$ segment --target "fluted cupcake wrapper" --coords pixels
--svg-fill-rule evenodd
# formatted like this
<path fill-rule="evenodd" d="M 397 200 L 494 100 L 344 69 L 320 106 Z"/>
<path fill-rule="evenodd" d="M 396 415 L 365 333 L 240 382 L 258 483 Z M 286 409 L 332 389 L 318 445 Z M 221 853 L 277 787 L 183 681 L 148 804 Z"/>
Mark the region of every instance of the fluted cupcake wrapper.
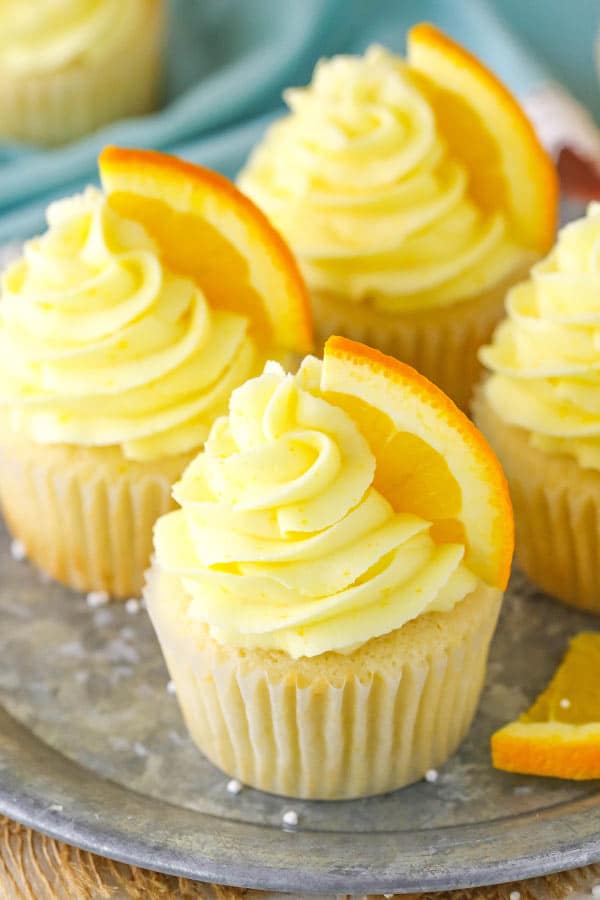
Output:
<path fill-rule="evenodd" d="M 485 294 L 441 308 L 432 307 L 422 310 L 395 314 L 378 311 L 369 304 L 354 304 L 343 296 L 313 291 L 312 296 L 316 343 L 319 351 L 330 334 L 339 334 L 374 347 L 411 365 L 441 388 L 463 411 L 468 412 L 473 389 L 480 376 L 481 368 L 477 357 L 478 349 L 489 340 L 494 329 L 502 317 L 507 290 L 525 275 L 526 268 L 521 268 Z"/>
<path fill-rule="evenodd" d="M 23 440 L 7 441 L 4 434 L 0 443 L 0 502 L 4 516 L 13 535 L 23 542 L 29 559 L 50 576 L 79 591 L 104 590 L 116 597 L 139 597 L 143 584 L 143 574 L 151 556 L 153 524 L 158 517 L 172 508 L 171 487 L 192 457 L 187 454 L 147 463 L 134 463 L 126 460 L 118 449 L 39 445 Z"/>
<path fill-rule="evenodd" d="M 556 454 L 549 454 L 530 445 L 528 432 L 505 423 L 493 412 L 482 393 L 478 393 L 474 408 L 476 421 L 498 456 L 506 473 L 514 508 L 516 529 L 516 556 L 518 563 L 530 579 L 546 592 L 569 605 L 600 614 L 600 472 L 582 468 L 574 459 Z"/>
<path fill-rule="evenodd" d="M 429 615 L 437 641 L 390 669 L 388 664 L 395 639 L 391 636 L 369 642 L 360 657 L 325 654 L 338 660 L 333 671 L 316 657 L 299 667 L 291 659 L 288 672 L 281 671 L 281 653 L 227 650 L 208 637 L 206 628 L 185 618 L 181 585 L 155 568 L 150 574 L 145 597 L 190 734 L 208 759 L 230 776 L 256 788 L 285 796 L 312 799 L 342 799 L 380 794 L 421 779 L 427 770 L 440 765 L 453 753 L 471 725 L 482 687 L 488 652 L 501 601 L 501 593 L 482 587 L 457 607 L 469 606 L 458 611 L 461 627 L 455 627 L 455 612 Z M 376 641 L 385 641 L 382 662 L 378 665 Z M 369 657 L 368 667 L 355 661 Z"/>
<path fill-rule="evenodd" d="M 5 138 L 48 145 L 64 143 L 92 131 L 109 122 L 123 117 L 144 114 L 156 107 L 158 100 L 164 24 L 164 0 L 151 0 L 139 21 L 139 27 L 130 37 L 127 46 L 119 47 L 117 52 L 99 61 L 75 62 L 61 69 L 25 76 L 11 76 L 10 72 L 0 70 L 0 135 Z"/>

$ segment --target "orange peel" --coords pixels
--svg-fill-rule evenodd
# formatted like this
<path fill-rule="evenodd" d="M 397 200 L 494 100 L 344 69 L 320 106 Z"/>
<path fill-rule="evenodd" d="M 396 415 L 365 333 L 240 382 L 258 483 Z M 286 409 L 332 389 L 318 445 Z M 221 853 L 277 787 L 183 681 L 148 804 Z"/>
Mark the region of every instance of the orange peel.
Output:
<path fill-rule="evenodd" d="M 176 273 L 193 279 L 204 292 L 211 306 L 247 314 L 251 322 L 250 331 L 260 344 L 267 349 L 274 344 L 285 350 L 304 353 L 312 348 L 312 326 L 308 294 L 294 257 L 282 238 L 261 211 L 225 177 L 208 169 L 156 151 L 120 148 L 109 146 L 100 153 L 99 166 L 102 183 L 110 204 L 121 214 L 142 224 L 156 241 L 165 264 Z"/>
<path fill-rule="evenodd" d="M 453 157 L 463 161 L 469 173 L 469 190 L 483 209 L 505 209 L 519 242 L 542 255 L 551 248 L 556 231 L 558 208 L 558 177 L 554 164 L 541 145 L 527 116 L 507 88 L 473 55 L 431 24 L 421 23 L 410 30 L 407 41 L 407 57 L 410 68 L 420 76 L 436 115 L 437 123 Z"/>
<path fill-rule="evenodd" d="M 600 633 L 581 633 L 571 640 L 567 653 L 548 686 L 529 709 L 518 720 L 507 725 L 491 736 L 492 764 L 499 769 L 512 772 L 577 780 L 583 780 L 600 778 Z"/>
<path fill-rule="evenodd" d="M 466 549 L 465 563 L 487 584 L 504 590 L 508 580 L 514 545 L 514 529 L 512 509 L 505 477 L 493 452 L 479 431 L 442 391 L 411 367 L 374 349 L 342 337 L 331 336 L 324 348 L 322 384 L 324 390 L 351 414 L 371 444 L 376 460 L 375 487 L 395 506 L 433 521 L 432 532 L 438 541 L 465 542 Z"/>

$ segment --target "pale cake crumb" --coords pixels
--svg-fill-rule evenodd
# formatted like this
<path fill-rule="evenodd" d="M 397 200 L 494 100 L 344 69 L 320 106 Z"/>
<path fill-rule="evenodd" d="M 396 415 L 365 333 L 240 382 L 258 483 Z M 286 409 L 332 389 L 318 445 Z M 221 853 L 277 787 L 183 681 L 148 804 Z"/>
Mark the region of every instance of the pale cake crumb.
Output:
<path fill-rule="evenodd" d="M 137 614 L 140 610 L 141 606 L 140 600 L 136 598 L 129 598 L 125 603 L 125 609 L 128 614 L 133 615 Z"/>

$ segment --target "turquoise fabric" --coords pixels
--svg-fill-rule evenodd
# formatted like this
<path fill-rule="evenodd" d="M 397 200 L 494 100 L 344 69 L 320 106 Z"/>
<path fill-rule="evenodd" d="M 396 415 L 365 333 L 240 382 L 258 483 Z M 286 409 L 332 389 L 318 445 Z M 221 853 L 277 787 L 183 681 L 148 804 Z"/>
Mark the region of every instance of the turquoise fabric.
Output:
<path fill-rule="evenodd" d="M 415 21 L 433 21 L 480 55 L 517 94 L 524 94 L 550 79 L 560 80 L 600 118 L 600 100 L 597 71 L 594 65 L 594 38 L 600 24 L 599 0 L 354 0 L 171 0 L 163 107 L 153 115 L 115 123 L 69 146 L 51 150 L 0 144 L 0 242 L 20 239 L 42 229 L 44 210 L 50 200 L 74 192 L 97 180 L 96 156 L 105 143 L 163 149 L 208 166 L 233 177 L 269 122 L 282 111 L 281 92 L 287 85 L 307 83 L 317 58 L 337 52 L 360 52 L 375 40 L 403 53 L 406 31 Z"/>

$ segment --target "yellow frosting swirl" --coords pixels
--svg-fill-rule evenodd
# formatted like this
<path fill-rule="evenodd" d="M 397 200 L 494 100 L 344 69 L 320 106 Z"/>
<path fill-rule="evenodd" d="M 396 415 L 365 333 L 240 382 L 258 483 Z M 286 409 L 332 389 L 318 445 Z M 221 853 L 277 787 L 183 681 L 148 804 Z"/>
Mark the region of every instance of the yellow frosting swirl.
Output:
<path fill-rule="evenodd" d="M 345 652 L 428 611 L 449 609 L 473 589 L 478 579 L 462 564 L 465 548 L 459 544 L 437 545 L 429 534 L 430 523 L 414 515 L 397 511 L 373 485 L 376 462 L 367 440 L 349 414 L 322 395 L 320 361 L 308 356 L 296 376 L 286 375 L 278 364 L 268 363 L 263 374 L 233 392 L 228 416 L 215 422 L 203 453 L 189 466 L 173 492 L 182 509 L 161 518 L 154 529 L 158 565 L 181 578 L 190 599 L 188 615 L 208 624 L 213 639 L 232 646 L 280 649 L 295 658 L 333 650 Z"/>
<path fill-rule="evenodd" d="M 86 59 L 103 58 L 118 50 L 125 39 L 134 32 L 147 13 L 147 2 L 138 0 L 39 0 L 0 0 L 0 67 L 18 76 L 54 69 Z"/>
<path fill-rule="evenodd" d="M 492 345 L 481 349 L 481 360 L 494 373 L 485 384 L 485 394 L 492 407 L 503 420 L 528 430 L 532 444 L 543 450 L 574 456 L 583 467 L 600 469 L 600 204 L 590 204 L 586 217 L 562 229 L 555 247 L 546 259 L 534 266 L 529 280 L 512 289 L 507 298 L 507 319 L 497 328 Z"/>
<path fill-rule="evenodd" d="M 225 412 L 230 391 L 258 371 L 264 362 L 247 333 L 248 321 L 243 315 L 211 309 L 197 285 L 168 271 L 162 264 L 158 248 L 140 225 L 118 215 L 98 190 L 90 188 L 84 194 L 52 204 L 47 213 L 49 229 L 43 236 L 26 243 L 23 257 L 8 268 L 3 277 L 0 305 L 0 403 L 8 405 L 12 427 L 41 443 L 63 443 L 94 446 L 120 445 L 127 458 L 150 459 L 186 451 L 201 446 L 215 418 Z"/>
<path fill-rule="evenodd" d="M 524 256 L 510 239 L 504 213 L 484 214 L 469 196 L 469 176 L 463 165 L 451 159 L 436 125 L 435 116 L 417 75 L 399 58 L 375 45 L 362 57 L 338 57 L 318 63 L 310 87 L 286 91 L 285 98 L 292 112 L 273 126 L 239 178 L 240 186 L 258 203 L 288 240 L 299 259 L 308 283 L 313 289 L 343 293 L 353 302 L 369 301 L 379 308 L 394 311 L 446 305 L 476 294 L 501 280 Z"/>

